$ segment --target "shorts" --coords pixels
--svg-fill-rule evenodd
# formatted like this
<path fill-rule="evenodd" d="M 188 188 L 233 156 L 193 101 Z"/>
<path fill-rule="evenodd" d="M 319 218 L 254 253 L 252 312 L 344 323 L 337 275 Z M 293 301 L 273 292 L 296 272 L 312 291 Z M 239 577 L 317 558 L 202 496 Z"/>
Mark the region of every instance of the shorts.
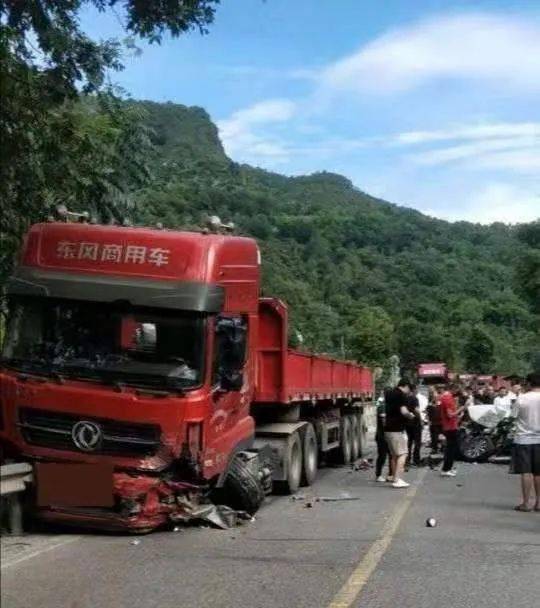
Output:
<path fill-rule="evenodd" d="M 513 444 L 512 449 L 510 472 L 516 474 L 532 474 L 535 476 L 540 476 L 540 444 L 523 445 L 521 444 Z"/>
<path fill-rule="evenodd" d="M 390 454 L 395 457 L 408 454 L 408 441 L 407 436 L 405 432 L 385 432 L 384 434 L 388 447 Z"/>

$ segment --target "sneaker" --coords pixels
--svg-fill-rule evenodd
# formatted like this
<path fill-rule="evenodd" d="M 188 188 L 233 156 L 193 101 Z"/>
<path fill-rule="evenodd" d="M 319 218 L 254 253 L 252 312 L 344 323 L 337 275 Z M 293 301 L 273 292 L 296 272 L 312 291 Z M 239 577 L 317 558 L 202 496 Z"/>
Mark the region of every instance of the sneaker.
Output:
<path fill-rule="evenodd" d="M 385 481 L 388 483 L 393 483 L 394 481 L 394 477 L 392 476 L 388 476 Z"/>
<path fill-rule="evenodd" d="M 455 471 L 451 470 L 449 471 L 441 471 L 440 475 L 442 476 L 440 477 L 455 477 L 457 473 Z"/>
<path fill-rule="evenodd" d="M 387 481 L 387 479 L 383 476 L 378 476 L 375 481 L 381 483 L 383 483 Z"/>
<path fill-rule="evenodd" d="M 410 484 L 401 479 L 397 479 L 392 483 L 392 487 L 397 488 L 406 488 L 410 486 Z"/>

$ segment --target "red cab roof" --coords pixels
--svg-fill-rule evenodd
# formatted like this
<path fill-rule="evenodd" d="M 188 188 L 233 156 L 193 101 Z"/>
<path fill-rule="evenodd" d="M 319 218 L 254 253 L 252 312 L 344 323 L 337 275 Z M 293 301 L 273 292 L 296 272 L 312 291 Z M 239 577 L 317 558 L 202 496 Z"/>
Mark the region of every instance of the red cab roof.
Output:
<path fill-rule="evenodd" d="M 423 363 L 418 365 L 418 374 L 420 377 L 435 376 L 446 376 L 447 370 L 445 363 Z"/>

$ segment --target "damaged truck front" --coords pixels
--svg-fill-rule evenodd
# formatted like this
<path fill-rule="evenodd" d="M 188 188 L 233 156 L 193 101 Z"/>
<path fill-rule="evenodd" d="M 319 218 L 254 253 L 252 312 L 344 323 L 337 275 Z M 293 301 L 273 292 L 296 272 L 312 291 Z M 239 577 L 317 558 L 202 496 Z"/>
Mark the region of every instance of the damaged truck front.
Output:
<path fill-rule="evenodd" d="M 357 364 L 288 349 L 288 307 L 278 299 L 259 298 L 260 256 L 255 240 L 229 235 L 74 223 L 53 222 L 34 225 L 27 235 L 18 267 L 7 286 L 10 314 L 0 362 L 0 436 L 4 453 L 34 465 L 33 507 L 39 516 L 47 520 L 117 530 L 146 531 L 170 522 L 190 520 L 212 508 L 212 501 L 248 513 L 254 513 L 272 488 L 288 494 L 314 482 L 320 458 L 349 463 L 360 455 L 366 432 L 365 412 L 372 402 L 373 378 L 370 370 Z"/>
<path fill-rule="evenodd" d="M 1 358 L 0 384 L 3 427 L 0 431 L 4 451 L 35 463 L 35 502 L 40 518 L 108 529 L 148 530 L 173 520 L 188 518 L 208 492 L 224 485 L 233 458 L 249 467 L 243 449 L 252 445 L 255 432 L 250 406 L 254 383 L 253 360 L 248 357 L 249 341 L 255 339 L 259 283 L 259 253 L 254 240 L 239 237 L 84 224 L 50 223 L 34 225 L 26 238 L 19 266 L 7 287 L 10 315 Z M 257 496 L 252 505 L 254 511 L 261 499 Z M 264 470 L 258 462 L 255 475 Z"/>

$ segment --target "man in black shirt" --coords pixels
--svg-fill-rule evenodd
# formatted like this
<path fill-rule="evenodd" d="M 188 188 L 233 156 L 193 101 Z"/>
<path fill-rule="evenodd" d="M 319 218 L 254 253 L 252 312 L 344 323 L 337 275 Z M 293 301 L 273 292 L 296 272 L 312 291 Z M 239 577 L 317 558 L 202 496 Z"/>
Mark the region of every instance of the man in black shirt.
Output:
<path fill-rule="evenodd" d="M 388 390 L 385 395 L 385 411 L 386 415 L 385 428 L 385 436 L 391 456 L 391 469 L 394 474 L 393 488 L 404 488 L 410 486 L 402 478 L 402 474 L 408 451 L 407 438 L 405 431 L 407 420 L 413 420 L 416 416 L 407 409 L 407 398 L 410 392 L 410 387 L 406 381 L 401 380 L 396 388 Z"/>
<path fill-rule="evenodd" d="M 416 395 L 416 386 L 412 385 L 410 389 L 411 391 L 407 398 L 407 406 L 410 412 L 414 414 L 414 419 L 407 422 L 406 431 L 408 439 L 408 463 L 420 467 L 421 457 L 422 422 L 418 397 Z"/>

